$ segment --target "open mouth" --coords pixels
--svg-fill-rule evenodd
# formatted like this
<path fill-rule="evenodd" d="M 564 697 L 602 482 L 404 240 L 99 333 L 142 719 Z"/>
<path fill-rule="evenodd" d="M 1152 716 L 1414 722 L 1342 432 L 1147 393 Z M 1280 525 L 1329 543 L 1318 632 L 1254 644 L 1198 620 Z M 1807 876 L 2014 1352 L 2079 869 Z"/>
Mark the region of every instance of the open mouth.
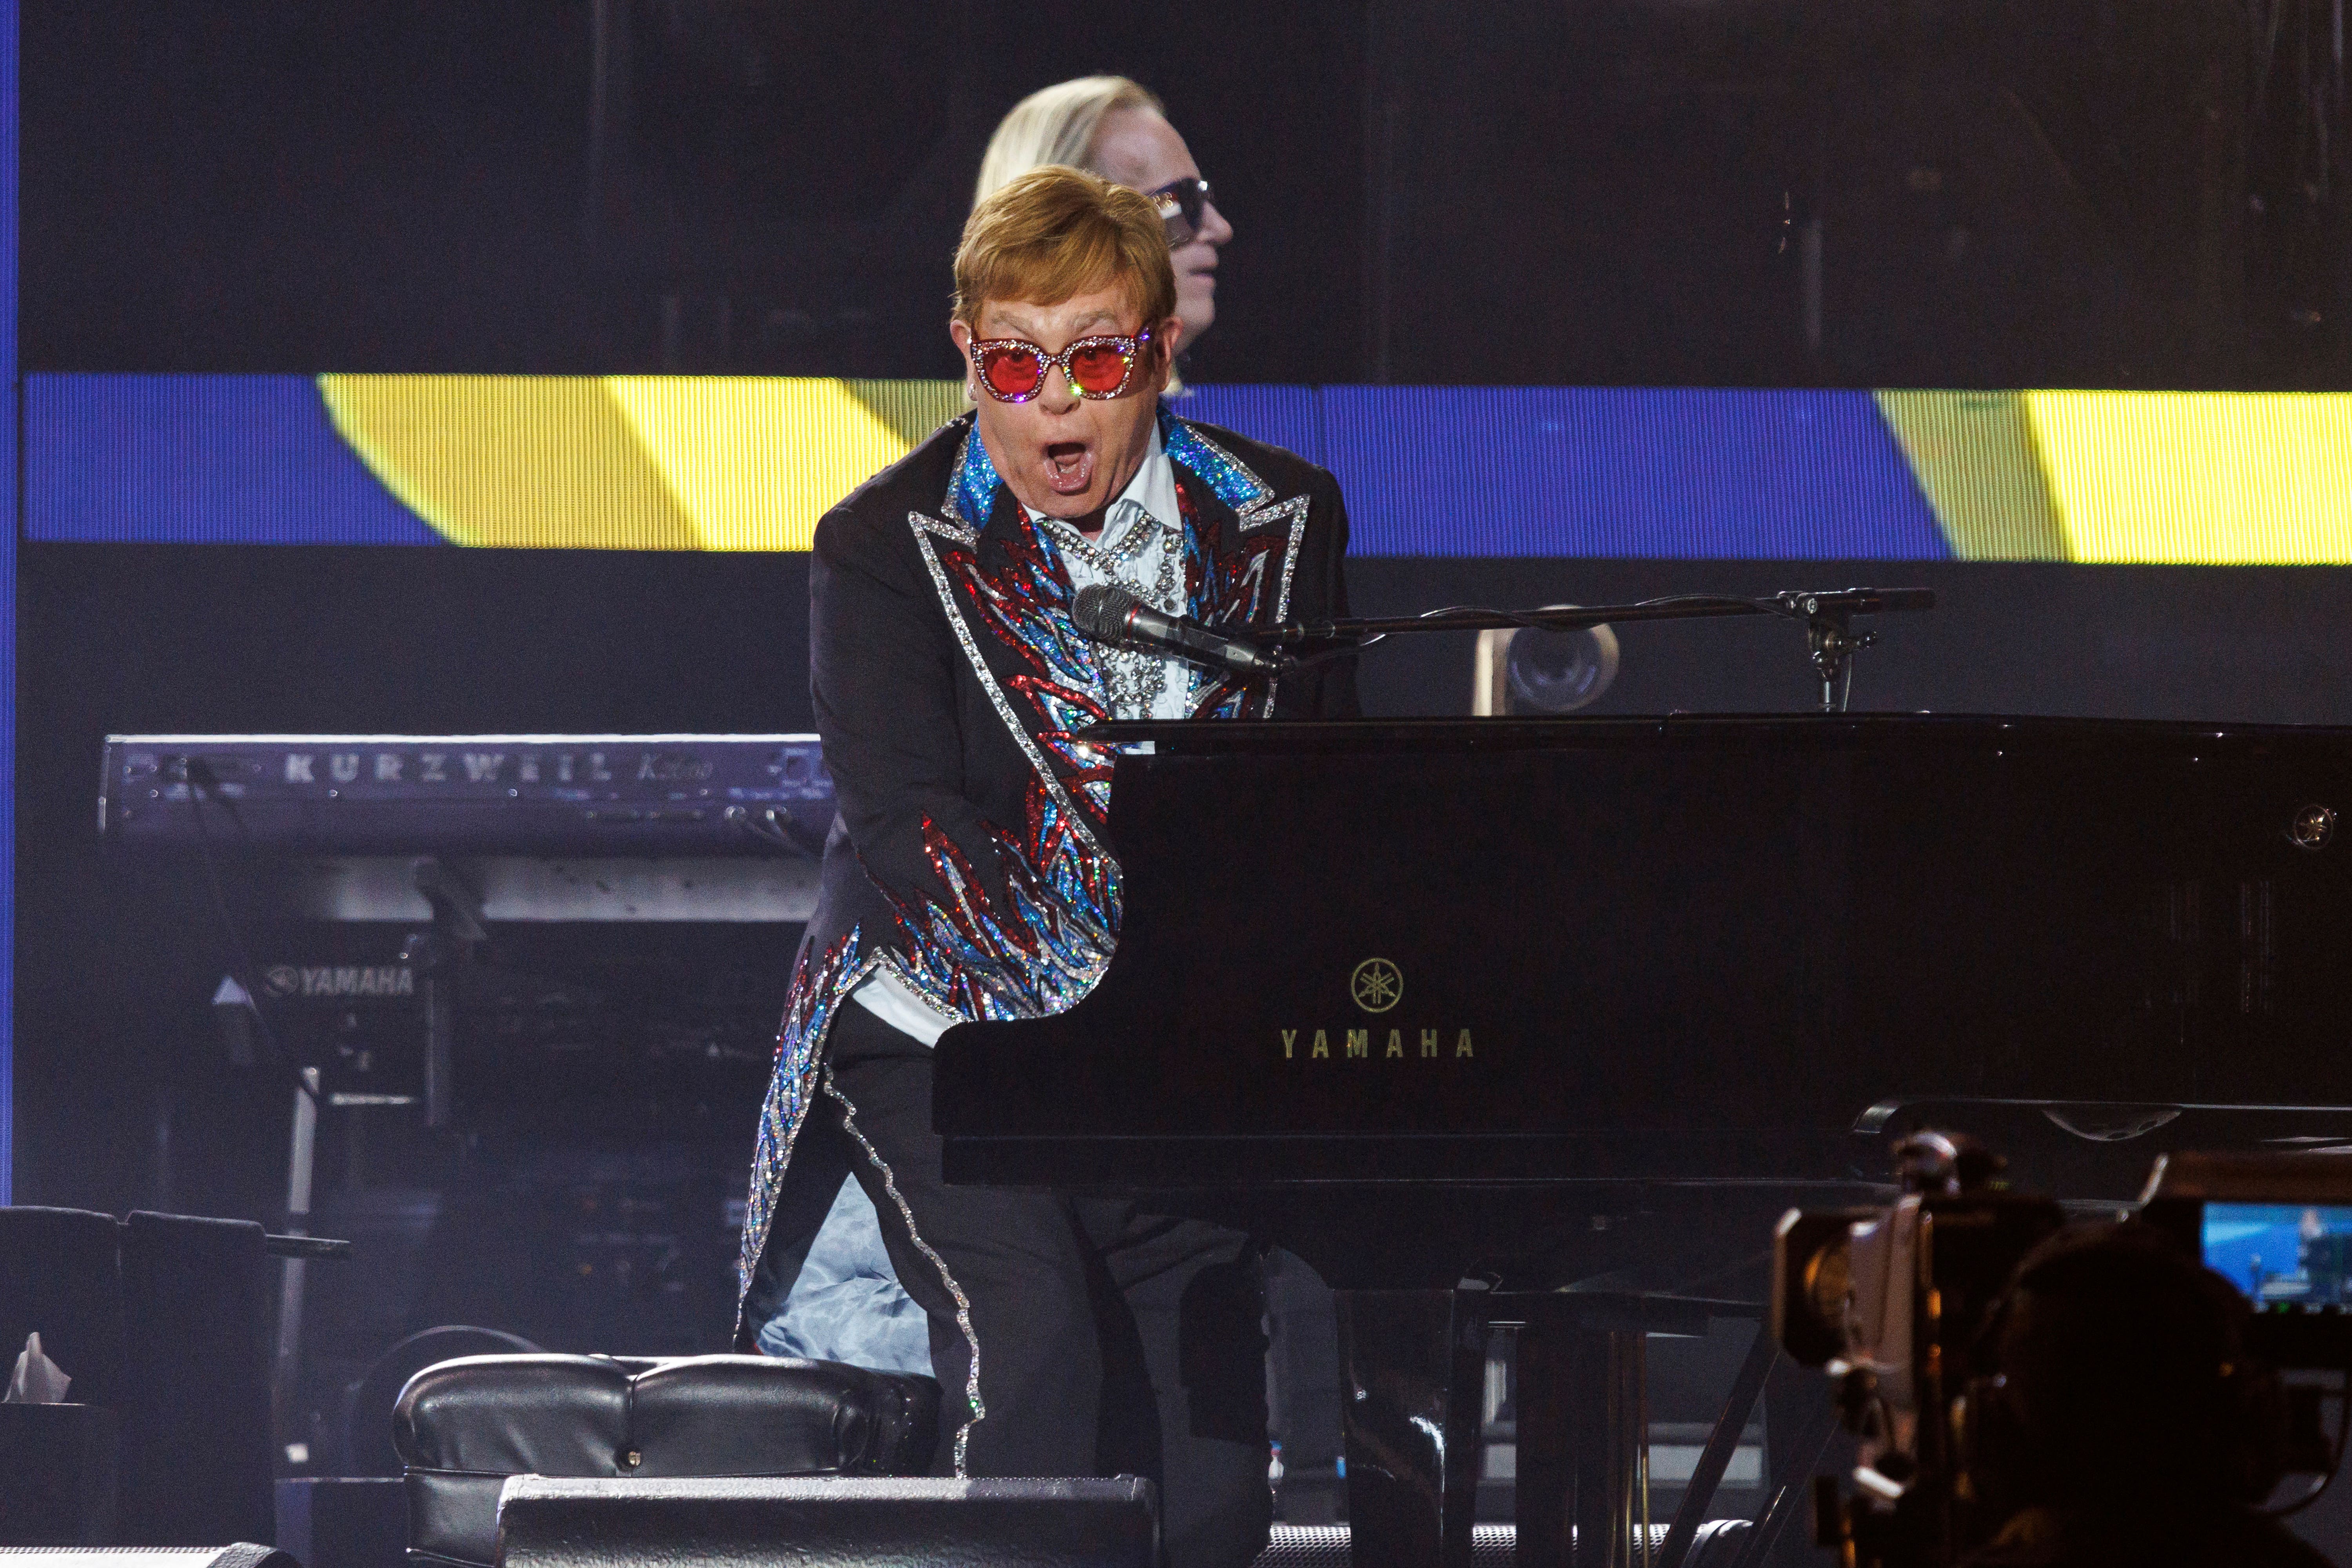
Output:
<path fill-rule="evenodd" d="M 1074 496 L 1084 493 L 1091 484 L 1095 469 L 1095 456 L 1087 442 L 1065 441 L 1048 444 L 1045 448 L 1046 480 L 1051 489 L 1058 495 Z"/>

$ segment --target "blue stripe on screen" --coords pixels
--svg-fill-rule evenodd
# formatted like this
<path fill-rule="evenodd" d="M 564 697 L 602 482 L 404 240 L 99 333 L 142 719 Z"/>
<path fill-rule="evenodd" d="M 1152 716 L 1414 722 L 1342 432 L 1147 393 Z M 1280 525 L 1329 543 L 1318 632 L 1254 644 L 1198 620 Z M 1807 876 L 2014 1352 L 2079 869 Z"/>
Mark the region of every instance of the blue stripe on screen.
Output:
<path fill-rule="evenodd" d="M 1349 513 L 1351 553 L 1398 556 L 1945 559 L 1950 553 L 1931 510 L 1868 392 L 1574 388 L 1404 388 L 1333 385 L 1321 389 L 1328 464 L 1341 481 Z"/>
<path fill-rule="evenodd" d="M 1255 439 L 1278 447 L 1326 467 L 1319 389 L 1312 386 L 1227 384 L 1192 387 L 1168 405 L 1181 417 L 1224 426 Z"/>
<path fill-rule="evenodd" d="M 1867 391 L 1503 387 L 1198 386 L 1174 405 L 1179 412 L 1292 450 L 1335 471 L 1348 502 L 1351 552 L 1363 555 L 1945 559 L 1950 552 L 1931 510 Z"/>
<path fill-rule="evenodd" d="M 25 538 L 39 541 L 131 541 L 163 542 L 417 544 L 440 542 L 439 536 L 389 492 L 333 428 L 315 382 L 304 375 L 37 375 L 25 378 Z"/>

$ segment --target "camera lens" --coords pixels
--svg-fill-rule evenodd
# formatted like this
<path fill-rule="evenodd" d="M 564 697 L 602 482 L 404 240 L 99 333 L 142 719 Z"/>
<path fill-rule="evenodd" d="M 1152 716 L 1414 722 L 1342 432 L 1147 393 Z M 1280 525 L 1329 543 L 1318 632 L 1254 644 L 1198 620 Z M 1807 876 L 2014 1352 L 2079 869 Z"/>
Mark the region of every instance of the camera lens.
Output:
<path fill-rule="evenodd" d="M 1513 710 L 1564 714 L 1597 701 L 1613 681 L 1619 667 L 1619 648 L 1613 632 L 1605 626 L 1565 631 L 1523 628 L 1513 634 L 1504 660 Z"/>

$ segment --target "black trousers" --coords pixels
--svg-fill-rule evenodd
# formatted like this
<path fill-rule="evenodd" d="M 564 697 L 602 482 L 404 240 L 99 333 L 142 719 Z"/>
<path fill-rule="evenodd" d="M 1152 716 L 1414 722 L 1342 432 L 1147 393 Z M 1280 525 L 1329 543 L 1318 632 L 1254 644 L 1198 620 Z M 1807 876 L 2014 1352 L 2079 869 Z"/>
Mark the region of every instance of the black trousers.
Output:
<path fill-rule="evenodd" d="M 846 1139 L 850 1165 L 874 1204 L 898 1279 L 929 1318 L 932 1363 L 942 1389 L 941 1441 L 934 1473 L 952 1474 L 959 1439 L 967 1473 L 975 1477 L 1150 1476 L 1160 1485 L 1164 1552 L 1171 1568 L 1245 1568 L 1265 1546 L 1270 1520 L 1261 1258 L 1245 1236 L 1210 1224 L 1147 1215 L 1126 1203 L 944 1184 L 930 1111 L 931 1062 L 927 1049 L 851 1003 L 835 1023 L 825 1090 L 810 1111 L 814 1132 Z"/>

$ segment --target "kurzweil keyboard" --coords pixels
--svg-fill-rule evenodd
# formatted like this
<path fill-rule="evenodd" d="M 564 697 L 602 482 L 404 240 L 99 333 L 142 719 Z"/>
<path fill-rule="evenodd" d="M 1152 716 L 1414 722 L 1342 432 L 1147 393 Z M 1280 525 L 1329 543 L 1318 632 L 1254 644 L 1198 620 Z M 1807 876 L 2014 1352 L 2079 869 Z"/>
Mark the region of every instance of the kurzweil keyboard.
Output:
<path fill-rule="evenodd" d="M 103 837 L 131 848 L 189 847 L 270 859 L 278 868 L 274 905 L 287 917 L 333 921 L 425 921 L 433 910 L 415 883 L 415 857 L 433 857 L 459 867 L 488 921 L 803 921 L 814 905 L 816 858 L 834 816 L 833 785 L 814 734 L 126 735 L 107 737 L 98 818 Z"/>
<path fill-rule="evenodd" d="M 235 1066 L 302 1077 L 294 1102 L 292 1208 L 310 1191 L 313 1152 L 336 1149 L 329 1199 L 381 1259 L 428 1249 L 433 1267 L 395 1279 L 392 1310 L 424 1310 L 454 1279 L 491 1279 L 493 1322 L 567 1321 L 622 1342 L 721 1318 L 731 1300 L 734 1247 L 722 1204 L 738 1192 L 800 931 L 814 904 L 818 854 L 834 816 L 833 787 L 814 734 L 116 734 L 105 740 L 99 814 L 116 898 L 143 906 L 139 928 L 158 935 L 152 984 L 185 1013 L 209 996 L 221 1055 Z M 311 1344 L 344 1357 L 389 1319 L 331 1294 L 316 1303 Z M 288 1389 L 341 1385 L 296 1381 L 303 1302 L 298 1279 L 281 1300 L 280 1376 Z M 425 1187 L 372 1188 L 387 1176 Z M 462 1153 L 434 1135 L 463 1132 Z"/>

